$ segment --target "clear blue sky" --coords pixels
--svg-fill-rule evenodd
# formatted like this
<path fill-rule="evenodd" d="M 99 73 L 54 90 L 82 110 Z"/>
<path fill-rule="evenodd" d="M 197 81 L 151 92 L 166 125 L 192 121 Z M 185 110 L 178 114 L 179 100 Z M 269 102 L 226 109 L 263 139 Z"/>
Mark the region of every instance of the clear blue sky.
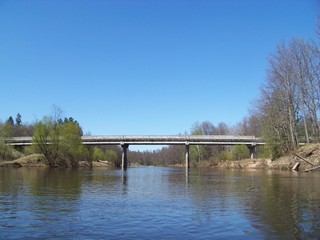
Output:
<path fill-rule="evenodd" d="M 259 88 L 265 78 L 265 70 L 267 66 L 267 56 L 273 51 L 280 40 L 288 40 L 293 37 L 314 38 L 319 12 L 319 0 L 229 0 L 225 1 L 203 0 L 33 0 L 0 0 L 0 118 L 3 122 L 11 115 L 15 118 L 17 113 L 21 113 L 23 122 L 32 122 L 50 114 L 54 104 L 60 107 L 66 116 L 71 116 L 79 121 L 85 132 L 96 134 L 118 135 L 127 134 L 176 134 L 188 131 L 194 122 L 208 120 L 215 124 L 222 121 L 232 125 L 240 121 L 248 112 L 251 103 L 259 94 Z"/>

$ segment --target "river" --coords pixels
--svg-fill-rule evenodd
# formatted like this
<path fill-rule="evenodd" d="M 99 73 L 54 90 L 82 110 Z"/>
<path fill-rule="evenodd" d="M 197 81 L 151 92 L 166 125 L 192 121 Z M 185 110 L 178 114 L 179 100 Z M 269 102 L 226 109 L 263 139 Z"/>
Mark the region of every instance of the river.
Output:
<path fill-rule="evenodd" d="M 98 168 L 94 169 L 76 169 L 17 168 L 0 168 L 0 239 L 320 239 L 320 173 L 299 173 L 288 171 L 258 171 L 199 169 L 191 169 L 186 173 L 185 168 L 161 167 L 131 167 L 126 170 Z"/>

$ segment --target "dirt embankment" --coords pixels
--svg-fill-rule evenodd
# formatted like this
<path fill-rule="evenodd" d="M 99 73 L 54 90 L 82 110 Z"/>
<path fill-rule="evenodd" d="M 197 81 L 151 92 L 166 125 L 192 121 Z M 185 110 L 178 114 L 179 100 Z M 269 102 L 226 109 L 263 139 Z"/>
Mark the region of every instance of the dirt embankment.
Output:
<path fill-rule="evenodd" d="M 312 165 L 316 166 L 320 165 L 320 144 L 309 144 L 299 148 L 296 152 L 288 156 L 282 157 L 276 160 L 266 159 L 248 159 L 237 161 L 227 161 L 219 163 L 217 167 L 226 168 L 249 169 L 272 169 L 287 170 L 291 170 L 298 161 L 300 163 L 299 170 L 303 171 L 312 167 Z"/>
<path fill-rule="evenodd" d="M 48 161 L 47 160 L 44 155 L 40 154 L 32 154 L 30 155 L 24 156 L 12 161 L 0 161 L 0 167 L 48 167 L 49 165 Z M 92 167 L 108 167 L 112 166 L 112 164 L 106 161 L 98 161 L 96 162 L 92 162 Z M 90 163 L 83 161 L 82 161 L 78 163 L 80 167 L 91 167 Z"/>
<path fill-rule="evenodd" d="M 48 166 L 48 162 L 44 156 L 45 155 L 39 154 L 30 154 L 32 155 L 24 156 L 12 161 L 6 161 L 0 162 L 0 167 L 46 167 Z"/>

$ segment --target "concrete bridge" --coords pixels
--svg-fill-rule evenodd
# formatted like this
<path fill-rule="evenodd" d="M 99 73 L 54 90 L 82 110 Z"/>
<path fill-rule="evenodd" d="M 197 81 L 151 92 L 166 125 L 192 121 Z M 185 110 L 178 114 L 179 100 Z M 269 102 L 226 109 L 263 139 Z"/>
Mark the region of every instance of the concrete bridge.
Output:
<path fill-rule="evenodd" d="M 82 136 L 81 138 L 84 145 L 120 145 L 122 148 L 122 167 L 126 168 L 128 163 L 127 158 L 127 150 L 130 145 L 185 145 L 186 149 L 186 153 L 185 157 L 186 163 L 186 167 L 189 167 L 190 160 L 189 147 L 191 145 L 245 145 L 249 148 L 251 153 L 251 157 L 253 158 L 255 151 L 256 146 L 265 144 L 261 139 L 253 136 L 245 136 L 223 135 L 161 135 L 156 136 L 152 135 L 146 136 L 129 136 L 125 135 L 123 136 Z M 33 144 L 32 137 L 14 137 L 12 138 L 5 139 L 6 144 L 16 146 L 27 146 Z"/>

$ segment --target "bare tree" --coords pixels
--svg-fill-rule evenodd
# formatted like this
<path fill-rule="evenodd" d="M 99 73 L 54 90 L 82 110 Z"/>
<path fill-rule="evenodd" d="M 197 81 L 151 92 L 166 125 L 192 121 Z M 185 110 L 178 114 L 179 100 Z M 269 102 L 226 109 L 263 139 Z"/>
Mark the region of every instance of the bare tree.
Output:
<path fill-rule="evenodd" d="M 260 96 L 256 103 L 255 111 L 261 122 L 261 128 L 264 135 L 268 141 L 274 145 L 279 146 L 279 152 L 283 153 L 298 147 L 300 141 L 309 142 L 310 137 L 319 142 L 320 130 L 319 118 L 320 108 L 320 54 L 317 45 L 313 42 L 307 43 L 300 39 L 293 39 L 288 45 L 283 42 L 279 44 L 276 52 L 269 57 L 269 66 L 267 72 L 267 78 L 265 83 L 262 87 Z"/>
<path fill-rule="evenodd" d="M 283 42 L 279 44 L 276 53 L 269 58 L 268 80 L 267 84 L 270 89 L 272 94 L 276 94 L 277 101 L 272 102 L 277 105 L 278 110 L 282 113 L 285 122 L 288 126 L 287 133 L 289 137 L 289 143 L 291 147 L 296 148 L 298 145 L 297 128 L 296 130 L 297 122 L 297 116 L 299 111 L 299 107 L 297 94 L 298 90 L 298 85 L 294 78 L 294 63 L 290 52 Z"/>

